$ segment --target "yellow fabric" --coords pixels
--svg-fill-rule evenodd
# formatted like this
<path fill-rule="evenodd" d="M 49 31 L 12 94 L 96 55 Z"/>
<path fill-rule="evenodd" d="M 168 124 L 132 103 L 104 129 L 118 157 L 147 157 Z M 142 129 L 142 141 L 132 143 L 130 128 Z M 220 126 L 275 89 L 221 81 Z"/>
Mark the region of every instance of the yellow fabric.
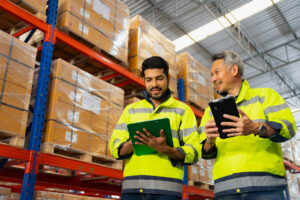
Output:
<path fill-rule="evenodd" d="M 175 99 L 171 96 L 169 99 L 161 104 L 154 110 L 152 104 L 145 100 L 140 101 L 129 105 L 125 108 L 120 118 L 116 127 L 125 125 L 141 121 L 165 118 L 169 118 L 171 126 L 172 132 L 177 132 L 178 134 L 185 131 L 190 132 L 186 135 L 180 135 L 180 137 L 183 141 L 183 146 L 181 146 L 178 137 L 173 137 L 173 143 L 175 148 L 177 147 L 182 149 L 185 154 L 184 164 L 191 164 L 198 161 L 200 157 L 200 147 L 199 136 L 197 130 L 197 124 L 194 114 L 189 106 Z M 173 167 L 171 162 L 168 156 L 157 153 L 156 154 L 139 156 L 133 153 L 132 157 L 126 160 L 124 171 L 124 177 L 139 175 L 144 175 L 165 177 L 183 179 L 183 175 L 184 173 L 182 165 Z M 129 139 L 129 134 L 127 129 L 120 130 L 118 127 L 114 129 L 109 145 L 111 151 L 114 157 L 118 160 L 118 147 Z M 148 112 L 141 113 L 143 109 Z M 196 156 L 194 150 L 196 150 Z"/>
<path fill-rule="evenodd" d="M 213 178 L 214 180 L 231 175 L 235 173 L 248 172 L 266 172 L 282 176 L 285 176 L 281 147 L 280 143 L 251 134 L 247 136 L 238 136 L 226 139 L 216 138 L 217 158 L 213 170 Z M 251 89 L 246 79 L 244 80 L 240 92 L 236 101 L 238 107 L 248 115 L 251 120 L 263 122 L 273 122 L 280 123 L 282 127 L 280 134 L 283 138 L 290 139 L 291 137 L 290 133 L 296 133 L 296 124 L 290 109 L 285 103 L 282 97 L 272 89 L 261 88 Z M 208 120 L 212 119 L 210 108 L 207 108 L 204 113 L 200 126 L 200 142 L 204 141 L 206 138 L 204 131 L 204 127 Z M 290 128 L 285 124 L 289 122 Z"/>

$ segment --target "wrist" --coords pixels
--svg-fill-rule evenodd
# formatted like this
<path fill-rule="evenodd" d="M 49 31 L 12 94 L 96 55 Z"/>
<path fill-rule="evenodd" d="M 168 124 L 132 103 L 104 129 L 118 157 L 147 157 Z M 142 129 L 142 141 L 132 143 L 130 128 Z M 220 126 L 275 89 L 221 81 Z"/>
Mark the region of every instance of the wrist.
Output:
<path fill-rule="evenodd" d="M 132 151 L 133 149 L 133 145 L 130 139 L 129 141 L 127 141 L 124 145 L 127 150 Z"/>
<path fill-rule="evenodd" d="M 259 123 L 258 128 L 257 127 L 254 133 L 254 134 L 260 136 L 258 137 L 266 138 L 267 136 L 267 127 L 263 124 L 265 123 Z"/>
<path fill-rule="evenodd" d="M 215 145 L 215 139 L 209 138 L 207 138 L 206 142 L 211 145 Z"/>
<path fill-rule="evenodd" d="M 251 131 L 255 134 L 253 135 L 259 135 L 260 129 L 260 128 L 262 124 L 261 122 L 253 122 L 255 123 L 254 126 L 253 131 Z"/>
<path fill-rule="evenodd" d="M 158 151 L 160 153 L 164 154 L 168 154 L 169 151 L 170 153 L 171 146 L 170 148 L 167 144 L 166 146 L 161 146 Z"/>

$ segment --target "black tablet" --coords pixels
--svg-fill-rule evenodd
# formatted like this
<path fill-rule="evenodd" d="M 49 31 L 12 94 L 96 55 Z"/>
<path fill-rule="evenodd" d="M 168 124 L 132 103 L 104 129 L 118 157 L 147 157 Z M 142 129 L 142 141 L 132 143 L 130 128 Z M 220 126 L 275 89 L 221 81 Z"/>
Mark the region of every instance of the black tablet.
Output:
<path fill-rule="evenodd" d="M 233 121 L 223 117 L 224 113 L 225 114 L 231 115 L 239 117 L 239 113 L 237 107 L 235 103 L 235 98 L 232 96 L 228 96 L 223 98 L 215 100 L 209 102 L 209 105 L 211 109 L 212 113 L 216 123 L 217 128 L 218 126 L 218 131 L 220 135 L 220 138 L 224 139 L 228 137 L 227 134 L 228 133 L 223 133 L 224 128 L 225 129 L 231 128 L 233 127 L 227 126 L 221 126 L 221 122 L 224 122 Z"/>

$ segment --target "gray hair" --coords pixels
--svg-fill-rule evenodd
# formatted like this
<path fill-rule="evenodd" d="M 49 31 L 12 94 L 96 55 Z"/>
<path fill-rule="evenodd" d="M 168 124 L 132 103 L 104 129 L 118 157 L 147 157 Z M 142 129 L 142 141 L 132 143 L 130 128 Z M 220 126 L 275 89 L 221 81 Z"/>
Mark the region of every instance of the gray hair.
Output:
<path fill-rule="evenodd" d="M 212 55 L 211 59 L 214 61 L 218 59 L 224 59 L 224 63 L 228 65 L 230 67 L 235 64 L 238 66 L 238 70 L 241 77 L 243 76 L 244 69 L 244 65 L 242 60 L 240 56 L 236 53 L 232 51 L 228 50 L 226 50 L 222 52 L 217 54 Z"/>

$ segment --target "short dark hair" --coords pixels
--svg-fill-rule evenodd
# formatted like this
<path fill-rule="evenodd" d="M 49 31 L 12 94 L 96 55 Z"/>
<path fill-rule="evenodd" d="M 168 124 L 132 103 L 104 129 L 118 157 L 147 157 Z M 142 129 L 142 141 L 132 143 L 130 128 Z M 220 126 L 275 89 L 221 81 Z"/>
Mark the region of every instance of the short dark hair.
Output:
<path fill-rule="evenodd" d="M 142 66 L 141 77 L 143 77 L 145 76 L 144 72 L 145 70 L 150 69 L 162 68 L 164 69 L 164 73 L 168 78 L 169 70 L 169 66 L 167 62 L 162 58 L 158 56 L 153 56 L 148 58 L 143 61 Z"/>
<path fill-rule="evenodd" d="M 241 57 L 236 53 L 232 51 L 227 50 L 223 51 L 223 52 L 212 55 L 211 59 L 212 59 L 213 63 L 216 60 L 220 59 L 224 59 L 224 63 L 230 65 L 230 67 L 235 64 L 238 66 L 239 73 L 242 77 L 243 75 L 244 69 L 244 65 Z"/>

